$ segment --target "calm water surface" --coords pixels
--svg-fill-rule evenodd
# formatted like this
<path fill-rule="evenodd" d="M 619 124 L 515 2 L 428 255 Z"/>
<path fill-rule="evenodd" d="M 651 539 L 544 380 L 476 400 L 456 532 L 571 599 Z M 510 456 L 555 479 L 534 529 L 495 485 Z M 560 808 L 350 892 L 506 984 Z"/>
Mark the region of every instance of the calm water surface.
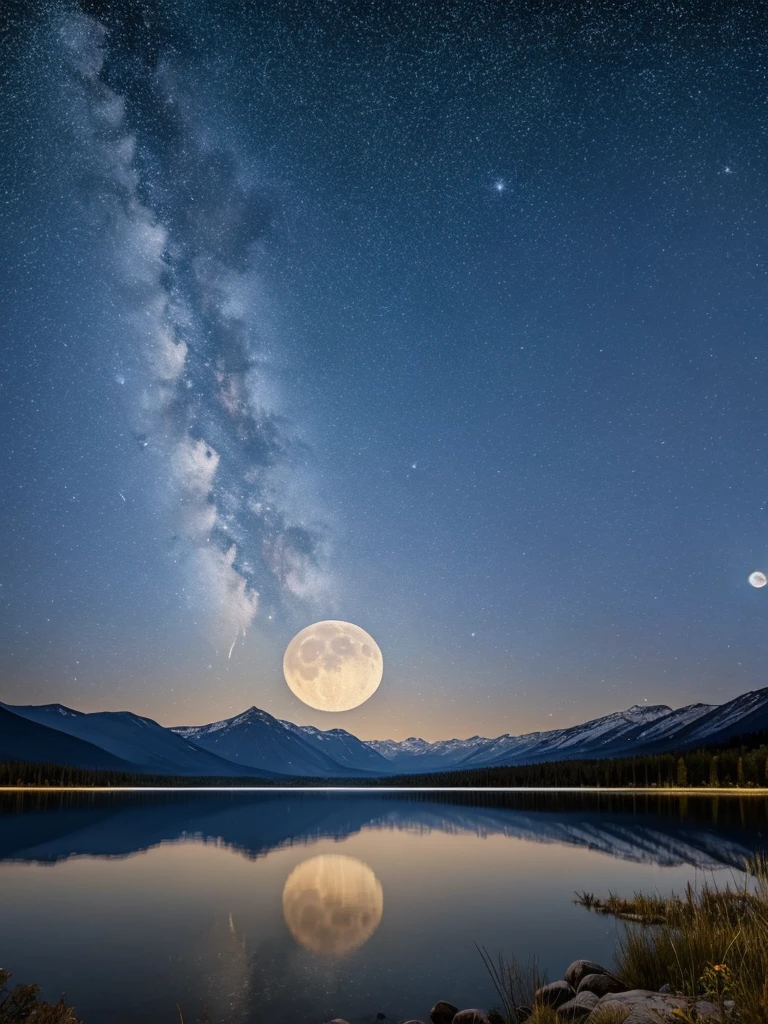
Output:
<path fill-rule="evenodd" d="M 39 981 L 48 999 L 65 990 L 86 1024 L 178 1024 L 177 1002 L 189 1024 L 205 1002 L 213 1024 L 316 1024 L 338 1015 L 361 1024 L 384 1012 L 388 1021 L 427 1016 L 431 1004 L 440 997 L 461 1005 L 491 1006 L 497 1001 L 474 943 L 527 960 L 532 953 L 553 979 L 577 956 L 610 963 L 620 925 L 572 905 L 574 890 L 633 892 L 640 888 L 665 892 L 713 872 L 722 883 L 738 873 L 746 857 L 768 845 L 768 801 L 764 798 L 688 798 L 527 793 L 514 794 L 240 793 L 33 794 L 0 796 L 0 963 L 19 981 Z"/>

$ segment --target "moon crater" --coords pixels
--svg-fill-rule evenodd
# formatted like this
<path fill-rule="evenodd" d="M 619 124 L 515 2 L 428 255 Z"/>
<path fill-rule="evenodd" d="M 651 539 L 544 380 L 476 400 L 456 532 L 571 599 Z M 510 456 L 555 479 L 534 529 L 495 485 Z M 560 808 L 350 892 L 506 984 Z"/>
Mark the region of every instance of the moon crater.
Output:
<path fill-rule="evenodd" d="M 315 709 L 326 711 L 346 711 L 363 704 L 378 689 L 383 673 L 383 659 L 379 647 L 367 632 L 355 624 L 339 620 L 325 620 L 313 624 L 300 631 L 291 641 L 286 649 L 283 661 L 284 675 L 288 686 L 299 699 Z"/>

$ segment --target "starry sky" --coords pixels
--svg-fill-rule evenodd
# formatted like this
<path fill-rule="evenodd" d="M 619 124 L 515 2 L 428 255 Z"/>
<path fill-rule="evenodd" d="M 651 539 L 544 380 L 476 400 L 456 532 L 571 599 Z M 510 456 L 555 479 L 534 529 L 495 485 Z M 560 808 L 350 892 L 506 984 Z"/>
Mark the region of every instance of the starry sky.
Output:
<path fill-rule="evenodd" d="M 760 4 L 746 2 L 506 0 L 134 0 L 35 1 L 10 6 L 0 60 L 0 408 L 3 550 L 0 578 L 0 698 L 10 703 L 60 701 L 86 711 L 129 709 L 170 725 L 210 722 L 254 705 L 302 724 L 346 728 L 363 738 L 492 735 L 569 725 L 637 703 L 720 702 L 766 683 L 768 592 L 748 586 L 748 573 L 768 568 L 768 340 L 768 40 Z M 282 652 L 294 632 L 324 617 L 350 619 L 374 635 L 384 653 L 384 681 L 369 703 L 341 715 L 311 711 L 292 695 L 282 679 Z"/>

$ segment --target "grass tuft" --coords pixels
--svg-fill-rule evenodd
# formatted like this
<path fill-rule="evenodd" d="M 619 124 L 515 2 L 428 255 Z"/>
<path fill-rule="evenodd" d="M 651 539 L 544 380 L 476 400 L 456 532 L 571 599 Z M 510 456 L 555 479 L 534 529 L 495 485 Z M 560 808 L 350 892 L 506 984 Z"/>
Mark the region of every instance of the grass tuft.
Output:
<path fill-rule="evenodd" d="M 540 975 L 537 959 L 532 957 L 524 968 L 514 957 L 507 957 L 500 953 L 494 961 L 485 948 L 475 944 L 501 1001 L 502 1009 L 493 1009 L 489 1015 L 494 1024 L 562 1024 L 562 1019 L 553 1007 L 534 1001 L 536 989 L 546 984 L 546 975 Z M 595 1024 L 623 1024 L 629 1013 L 625 1008 L 604 1007 L 599 1018 L 593 1015 L 590 1019 Z"/>
<path fill-rule="evenodd" d="M 534 995 L 537 989 L 546 983 L 546 977 L 540 974 L 536 958 L 531 958 L 526 966 L 522 967 L 515 958 L 499 954 L 494 960 L 485 948 L 475 944 L 501 1002 L 501 1008 L 493 1014 L 498 1015 L 505 1024 L 522 1024 L 527 1021 L 531 1024 L 557 1024 L 557 1017 L 550 1007 L 541 1007 L 534 1004 Z"/>
<path fill-rule="evenodd" d="M 718 1006 L 722 1022 L 733 1020 L 734 1003 L 740 1024 L 765 1024 L 768 1019 L 768 860 L 762 856 L 750 861 L 744 884 L 721 887 L 707 881 L 696 887 L 689 884 L 683 893 L 665 898 L 637 894 L 630 900 L 623 900 L 611 894 L 604 901 L 588 893 L 577 894 L 576 902 L 594 911 L 613 914 L 628 923 L 616 956 L 618 977 L 629 987 L 657 990 L 667 983 L 675 994 L 707 998 Z"/>
<path fill-rule="evenodd" d="M 38 998 L 40 985 L 17 985 L 9 991 L 8 982 L 11 976 L 8 972 L 0 970 L 0 1024 L 81 1024 L 74 1016 L 73 1008 L 66 1004 L 63 997 L 55 1004 L 41 1002 Z"/>
<path fill-rule="evenodd" d="M 631 899 L 622 898 L 610 891 L 606 899 L 601 899 L 591 893 L 585 892 L 580 893 L 576 891 L 574 903 L 597 913 L 608 914 L 626 920 L 634 921 L 644 924 L 660 924 L 665 922 L 670 900 L 655 896 L 650 896 L 636 892 Z"/>

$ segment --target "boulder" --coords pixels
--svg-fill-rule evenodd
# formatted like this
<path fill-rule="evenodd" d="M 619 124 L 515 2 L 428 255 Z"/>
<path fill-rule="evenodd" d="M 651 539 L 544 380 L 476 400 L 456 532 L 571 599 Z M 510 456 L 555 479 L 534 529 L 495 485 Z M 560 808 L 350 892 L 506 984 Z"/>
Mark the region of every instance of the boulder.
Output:
<path fill-rule="evenodd" d="M 711 1018 L 713 1024 L 719 1020 L 719 1010 L 716 1005 L 703 999 L 697 1000 L 645 990 L 636 989 L 601 997 L 584 1024 L 601 1024 L 605 1021 L 615 1021 L 618 1014 L 623 1010 L 627 1015 L 622 1024 L 680 1024 L 680 1014 L 673 1012 L 682 1010 L 694 1019 L 704 1022 Z"/>
<path fill-rule="evenodd" d="M 490 1024 L 489 1019 L 485 1011 L 473 1008 L 471 1009 L 465 1009 L 458 1012 L 453 1019 L 453 1024 Z"/>
<path fill-rule="evenodd" d="M 330 1024 L 348 1024 L 350 1023 L 345 1020 L 340 1018 L 335 1018 L 329 1022 L 327 1023 Z"/>
<path fill-rule="evenodd" d="M 423 1024 L 425 1023 L 419 1020 L 413 1019 L 401 1023 L 404 1024 Z"/>
<path fill-rule="evenodd" d="M 550 1006 L 557 1008 L 575 997 L 576 993 L 573 987 L 566 981 L 556 981 L 542 987 L 535 991 L 534 1002 Z"/>
<path fill-rule="evenodd" d="M 429 1015 L 432 1024 L 452 1024 L 454 1018 L 459 1009 L 447 1001 L 439 1000 L 432 1008 Z"/>
<path fill-rule="evenodd" d="M 612 994 L 621 993 L 627 991 L 627 986 L 622 983 L 619 979 L 608 973 L 603 974 L 589 974 L 583 977 L 577 988 L 577 994 L 583 992 L 590 992 L 600 997 Z"/>
<path fill-rule="evenodd" d="M 577 994 L 574 998 L 563 1004 L 556 1010 L 557 1014 L 558 1020 L 569 1021 L 580 1021 L 587 1017 L 598 1003 L 598 996 L 593 993 L 586 991 Z"/>
<path fill-rule="evenodd" d="M 588 960 L 581 959 L 575 961 L 569 965 L 564 976 L 566 981 L 576 990 L 584 977 L 591 974 L 610 974 L 609 970 L 598 964 Z"/>

